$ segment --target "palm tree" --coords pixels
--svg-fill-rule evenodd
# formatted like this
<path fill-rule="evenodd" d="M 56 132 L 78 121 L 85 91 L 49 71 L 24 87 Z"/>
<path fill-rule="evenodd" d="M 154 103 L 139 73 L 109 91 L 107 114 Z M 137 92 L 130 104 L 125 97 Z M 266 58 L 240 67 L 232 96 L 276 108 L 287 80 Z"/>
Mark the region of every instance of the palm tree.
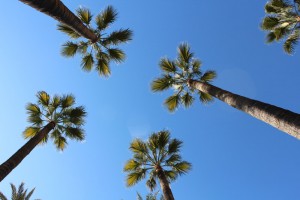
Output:
<path fill-rule="evenodd" d="M 203 73 L 201 70 L 201 61 L 195 58 L 193 53 L 190 51 L 190 47 L 186 44 L 181 44 L 178 49 L 178 55 L 177 59 L 173 61 L 167 58 L 162 58 L 159 64 L 162 71 L 162 75 L 153 81 L 151 87 L 154 92 L 163 91 L 173 87 L 174 91 L 174 94 L 166 99 L 164 103 L 170 111 L 174 111 L 180 104 L 188 108 L 194 102 L 195 96 L 199 96 L 201 103 L 207 103 L 213 100 L 213 97 L 217 98 L 231 106 L 267 123 L 299 139 L 300 139 L 300 115 L 296 113 L 265 103 L 238 95 L 209 84 L 216 76 L 216 72 L 210 70 Z"/>
<path fill-rule="evenodd" d="M 270 0 L 265 6 L 265 11 L 267 15 L 262 21 L 261 28 L 269 32 L 266 38 L 267 44 L 276 41 L 285 40 L 283 46 L 284 50 L 289 54 L 291 54 L 295 51 L 295 47 L 299 40 L 300 36 L 300 23 L 299 25 L 300 19 L 300 0 Z"/>
<path fill-rule="evenodd" d="M 146 195 L 146 199 L 144 200 L 158 200 L 157 196 L 158 192 L 154 192 L 156 193 L 150 193 Z M 137 194 L 137 200 L 143 200 L 142 196 L 138 193 Z M 164 200 L 163 195 L 162 197 L 161 195 L 160 200 Z"/>
<path fill-rule="evenodd" d="M 65 150 L 67 143 L 67 138 L 70 139 L 80 141 L 84 140 L 85 136 L 84 130 L 82 128 L 86 114 L 85 110 L 83 106 L 74 107 L 75 99 L 73 95 L 65 95 L 61 96 L 55 95 L 51 98 L 46 92 L 42 91 L 36 94 L 38 100 L 36 104 L 30 102 L 26 107 L 28 115 L 28 120 L 31 125 L 24 130 L 23 135 L 26 139 L 30 138 L 31 139 L 6 161 L 0 165 L 0 182 L 37 146 L 35 145 L 46 143 L 50 137 L 58 150 Z"/>
<path fill-rule="evenodd" d="M 63 56 L 69 57 L 73 57 L 77 53 L 82 54 L 81 68 L 85 71 L 90 71 L 93 69 L 93 65 L 100 76 L 109 76 L 111 73 L 110 66 L 110 62 L 113 61 L 120 63 L 124 61 L 125 57 L 125 53 L 120 49 L 115 46 L 131 41 L 132 35 L 132 31 L 129 29 L 121 29 L 107 33 L 106 30 L 117 18 L 117 11 L 111 6 L 109 6 L 106 8 L 95 17 L 95 22 L 96 28 L 92 28 L 91 22 L 93 17 L 89 9 L 83 8 L 79 8 L 76 13 L 78 17 L 90 30 L 96 34 L 98 38 L 96 42 L 82 40 L 78 41 L 77 39 L 80 39 L 80 35 L 68 26 L 64 24 L 59 24 L 57 29 L 67 34 L 73 41 L 69 41 L 64 44 L 61 52 Z"/>
<path fill-rule="evenodd" d="M 97 41 L 98 39 L 97 35 L 92 31 L 85 26 L 78 17 L 77 17 L 59 0 L 38 0 L 40 1 L 32 0 L 19 0 L 22 2 L 48 15 L 71 28 L 72 30 L 76 31 L 76 33 L 88 39 L 93 43 Z"/>
<path fill-rule="evenodd" d="M 172 192 L 169 185 L 170 182 L 176 180 L 178 176 L 187 173 L 191 169 L 191 165 L 189 162 L 183 161 L 180 155 L 180 149 L 182 145 L 182 141 L 175 139 L 170 139 L 170 132 L 165 130 L 159 132 L 151 134 L 146 142 L 139 139 L 135 139 L 130 145 L 130 149 L 133 153 L 133 158 L 127 161 L 124 167 L 124 171 L 128 173 L 126 180 L 127 186 L 133 186 L 138 182 L 146 177 L 147 173 L 149 174 L 146 184 L 152 192 L 155 188 L 157 179 L 159 180 L 160 184 L 163 194 L 165 200 L 174 200 Z"/>
<path fill-rule="evenodd" d="M 32 189 L 32 190 L 28 192 L 27 189 L 24 189 L 24 183 L 21 183 L 19 187 L 18 186 L 18 190 L 14 184 L 10 184 L 11 186 L 12 192 L 11 196 L 11 200 L 30 200 L 30 198 L 32 195 L 35 189 Z M 8 200 L 8 199 L 1 191 L 0 194 L 0 200 Z"/>

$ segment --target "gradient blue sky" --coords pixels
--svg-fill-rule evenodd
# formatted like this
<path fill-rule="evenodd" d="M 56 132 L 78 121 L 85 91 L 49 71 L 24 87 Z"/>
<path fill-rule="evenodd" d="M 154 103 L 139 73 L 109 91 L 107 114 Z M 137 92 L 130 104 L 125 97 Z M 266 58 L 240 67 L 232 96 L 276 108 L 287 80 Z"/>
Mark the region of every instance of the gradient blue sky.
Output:
<path fill-rule="evenodd" d="M 88 7 L 95 15 L 108 5 L 112 5 L 119 11 L 119 18 L 111 29 L 129 28 L 134 31 L 133 40 L 122 47 L 127 53 L 126 63 L 112 66 L 112 76 L 108 78 L 100 78 L 96 72 L 87 73 L 80 70 L 80 56 L 70 59 L 60 56 L 60 46 L 67 40 L 66 36 L 56 30 L 57 21 L 17 1 L 4 1 L 1 13 L 0 83 L 0 119 L 1 123 L 0 144 L 0 162 L 4 161 L 14 153 L 25 142 L 21 134 L 27 125 L 25 109 L 26 103 L 35 101 L 36 91 L 44 90 L 51 94 L 73 93 L 76 97 L 78 104 L 86 107 L 88 114 L 86 126 L 86 141 L 82 143 L 69 142 L 68 148 L 63 152 L 58 152 L 50 142 L 46 145 L 37 147 L 24 160 L 0 185 L 0 190 L 9 196 L 10 192 L 9 182 L 18 185 L 23 181 L 28 188 L 37 187 L 33 197 L 45 200 L 81 200 L 85 199 L 128 200 L 136 199 L 136 190 L 145 195 L 147 191 L 144 181 L 129 189 L 125 185 L 125 175 L 122 170 L 125 163 L 132 155 L 128 149 L 130 141 L 136 137 L 146 139 L 151 132 L 166 129 L 170 130 L 173 137 L 180 139 L 184 142 L 182 153 L 183 158 L 193 164 L 193 169 L 189 174 L 181 177 L 171 185 L 175 199 L 227 200 L 297 200 L 300 195 L 300 155 L 300 141 L 217 100 L 212 104 L 204 106 L 197 102 L 189 109 L 180 108 L 174 113 L 170 113 L 161 105 L 168 93 L 155 94 L 150 91 L 150 82 L 160 74 L 158 62 L 164 55 L 175 59 L 177 46 L 182 42 L 188 42 L 196 56 L 202 60 L 204 70 L 212 69 L 217 71 L 218 77 L 214 84 L 224 89 L 252 98 L 273 104 L 300 113 L 300 93 L 298 88 L 300 84 L 300 48 L 296 48 L 296 54 L 290 57 L 284 53 L 281 44 L 266 45 L 264 41 L 265 33 L 260 30 L 259 25 L 264 15 L 265 0 L 220 1 L 168 0 L 139 1 L 105 0 L 100 1 L 84 0 L 65 0 L 64 3 L 73 11 L 80 6 Z"/>

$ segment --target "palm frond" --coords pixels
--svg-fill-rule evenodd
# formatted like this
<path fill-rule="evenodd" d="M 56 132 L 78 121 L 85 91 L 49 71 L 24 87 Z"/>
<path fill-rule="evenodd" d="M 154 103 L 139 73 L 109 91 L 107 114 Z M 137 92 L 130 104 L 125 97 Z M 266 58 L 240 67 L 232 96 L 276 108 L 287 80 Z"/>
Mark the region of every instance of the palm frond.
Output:
<path fill-rule="evenodd" d="M 68 135 L 68 138 L 77 140 L 78 141 L 83 141 L 85 139 L 85 135 L 83 129 L 75 127 L 65 127 L 65 133 L 67 137 Z"/>
<path fill-rule="evenodd" d="M 66 138 L 65 138 L 61 136 L 60 137 L 56 137 L 54 140 L 54 143 L 57 149 L 61 151 L 63 151 L 66 147 L 67 143 Z"/>
<path fill-rule="evenodd" d="M 66 57 L 72 57 L 76 54 L 79 47 L 77 43 L 75 43 L 68 41 L 70 42 L 67 42 L 64 44 L 62 46 L 61 54 Z"/>
<path fill-rule="evenodd" d="M 98 72 L 100 76 L 102 76 L 106 77 L 110 76 L 111 72 L 110 69 L 109 64 L 106 60 L 102 59 L 98 60 L 97 64 L 96 69 Z"/>
<path fill-rule="evenodd" d="M 124 43 L 129 41 L 133 39 L 132 38 L 133 32 L 129 29 L 119 29 L 121 30 L 111 32 L 107 37 L 103 39 L 103 43 L 106 47 L 106 45 L 112 45 L 110 44 L 117 45 L 121 43 Z"/>
<path fill-rule="evenodd" d="M 146 186 L 151 190 L 149 191 L 153 191 L 156 187 L 157 184 L 156 181 L 155 177 L 156 175 L 152 173 L 149 178 L 146 182 Z"/>
<path fill-rule="evenodd" d="M 137 200 L 143 200 L 142 196 L 137 192 Z"/>
<path fill-rule="evenodd" d="M 42 128 L 38 127 L 30 126 L 32 127 L 27 127 L 23 132 L 23 136 L 25 139 L 34 137 L 40 130 Z"/>
<path fill-rule="evenodd" d="M 191 163 L 190 163 L 186 161 L 183 161 L 178 163 L 174 165 L 173 166 L 173 170 L 179 173 L 180 175 L 183 174 L 187 173 L 191 168 Z"/>
<path fill-rule="evenodd" d="M 124 51 L 120 50 L 122 49 L 114 48 L 111 48 L 107 49 L 108 54 L 110 58 L 111 59 L 118 63 L 120 63 L 124 61 L 125 59 L 125 55 Z"/>
<path fill-rule="evenodd" d="M 276 36 L 273 31 L 272 31 L 268 33 L 266 37 L 266 42 L 269 43 L 274 42 L 274 41 L 276 38 Z"/>
<path fill-rule="evenodd" d="M 212 98 L 214 97 L 209 94 L 203 92 L 199 92 L 200 97 L 200 101 L 205 104 L 207 104 L 213 101 L 214 99 Z"/>
<path fill-rule="evenodd" d="M 282 39 L 284 37 L 289 34 L 290 31 L 289 31 L 287 27 L 280 27 L 276 28 L 273 32 L 274 32 L 276 41 L 278 41 Z"/>
<path fill-rule="evenodd" d="M 159 150 L 161 150 L 165 149 L 165 148 L 169 142 L 170 138 L 170 132 L 167 130 L 162 130 L 164 131 L 159 131 L 157 135 L 158 136 L 157 139 L 157 146 Z"/>
<path fill-rule="evenodd" d="M 50 101 L 50 98 L 49 93 L 48 95 L 45 91 L 41 91 L 37 93 L 38 103 L 42 105 L 43 106 L 47 107 L 48 106 Z"/>
<path fill-rule="evenodd" d="M 67 113 L 67 116 L 68 122 L 72 123 L 73 125 L 80 126 L 84 125 L 85 121 L 84 118 L 85 118 L 87 114 L 84 107 L 82 106 L 78 106 L 80 107 L 76 107 L 69 110 L 71 111 Z"/>
<path fill-rule="evenodd" d="M 89 9 L 85 8 L 80 8 L 76 10 L 77 15 L 78 17 L 84 24 L 89 25 L 91 21 L 92 17 L 92 15 Z"/>
<path fill-rule="evenodd" d="M 0 193 L 0 200 L 8 200 L 6 196 L 1 192 Z"/>
<path fill-rule="evenodd" d="M 26 109 L 28 114 L 33 115 L 40 115 L 41 113 L 41 111 L 39 107 L 38 106 L 38 105 L 32 103 L 28 103 L 30 104 L 27 104 Z"/>
<path fill-rule="evenodd" d="M 182 159 L 180 155 L 176 153 L 175 154 L 171 154 L 171 156 L 164 162 L 168 165 L 171 166 L 178 162 Z"/>
<path fill-rule="evenodd" d="M 191 106 L 194 100 L 194 97 L 188 92 L 186 92 L 183 96 L 182 94 L 181 100 L 182 104 L 187 108 Z"/>
<path fill-rule="evenodd" d="M 62 32 L 66 34 L 70 37 L 74 39 L 77 39 L 82 36 L 74 30 L 68 26 L 64 24 L 61 23 L 57 25 L 57 29 Z"/>
<path fill-rule="evenodd" d="M 174 181 L 177 179 L 178 175 L 177 171 L 169 170 L 164 170 L 165 175 L 167 178 L 169 182 Z"/>
<path fill-rule="evenodd" d="M 215 71 L 210 70 L 206 72 L 205 72 L 201 78 L 199 79 L 204 82 L 209 82 L 213 81 L 214 77 L 215 79 L 217 75 Z"/>
<path fill-rule="evenodd" d="M 278 27 L 280 20 L 276 17 L 272 16 L 268 16 L 264 18 L 262 24 L 261 23 L 261 28 L 264 30 L 273 30 L 277 25 Z"/>
<path fill-rule="evenodd" d="M 94 59 L 92 54 L 90 53 L 82 57 L 81 66 L 84 71 L 86 71 L 90 72 L 92 69 L 94 63 Z"/>
<path fill-rule="evenodd" d="M 61 99 L 61 105 L 60 105 L 63 109 L 73 106 L 75 103 L 75 97 L 71 94 L 67 94 L 69 95 L 63 95 Z"/>
<path fill-rule="evenodd" d="M 170 140 L 170 142 L 168 148 L 168 154 L 173 154 L 178 153 L 182 145 L 182 141 L 181 141 L 177 139 L 174 139 Z"/>
<path fill-rule="evenodd" d="M 33 188 L 26 196 L 24 200 L 30 200 L 30 196 L 31 197 L 35 190 L 35 188 Z"/>
<path fill-rule="evenodd" d="M 282 8 L 286 8 L 290 6 L 291 5 L 287 2 L 289 1 L 283 0 L 272 0 L 267 4 L 269 4 L 275 7 Z"/>
<path fill-rule="evenodd" d="M 140 168 L 141 165 L 142 164 L 137 161 L 133 159 L 131 159 L 127 161 L 123 169 L 123 170 L 127 172 L 128 171 L 134 171 Z"/>
<path fill-rule="evenodd" d="M 136 139 L 132 141 L 130 145 L 129 149 L 135 153 L 142 154 L 146 154 L 148 153 L 147 146 L 143 141 L 139 139 Z"/>
<path fill-rule="evenodd" d="M 195 59 L 194 61 L 193 59 L 192 66 L 193 72 L 198 72 L 200 68 L 202 63 L 201 62 L 199 59 Z"/>
<path fill-rule="evenodd" d="M 179 106 L 180 100 L 181 98 L 179 94 L 174 94 L 176 95 L 173 95 L 169 97 L 165 100 L 164 104 L 168 109 L 168 110 L 172 112 L 176 110 L 175 109 Z"/>
<path fill-rule="evenodd" d="M 151 90 L 155 92 L 162 91 L 163 91 L 170 88 L 170 86 L 171 88 L 174 82 L 172 76 L 168 75 L 164 75 L 160 78 L 158 78 L 154 80 L 151 84 Z"/>
<path fill-rule="evenodd" d="M 299 39 L 299 32 L 297 29 L 293 34 L 292 33 L 284 43 L 283 45 L 285 52 L 288 52 L 286 53 L 290 54 L 294 53 L 295 49 L 295 47 L 298 43 Z"/>
<path fill-rule="evenodd" d="M 190 53 L 190 48 L 188 44 L 186 43 L 182 43 L 184 44 L 180 44 L 180 46 L 178 48 L 178 57 L 180 60 L 181 61 L 186 62 L 184 63 L 189 63 L 193 57 L 193 53 L 191 51 Z"/>
<path fill-rule="evenodd" d="M 142 170 L 138 172 L 135 172 L 137 171 L 129 173 L 127 176 L 126 181 L 126 185 L 129 187 L 134 185 L 138 182 L 144 178 L 145 178 L 146 172 L 146 170 Z"/>
<path fill-rule="evenodd" d="M 115 21 L 117 17 L 117 12 L 112 6 L 108 6 L 105 10 L 103 10 L 100 14 L 96 16 L 96 23 L 98 27 L 98 29 L 102 30 L 106 29 L 109 25 Z"/>
<path fill-rule="evenodd" d="M 176 67 L 175 63 L 170 60 L 167 58 L 162 58 L 160 61 L 159 65 L 161 69 L 165 72 L 169 73 L 173 73 L 176 72 Z"/>

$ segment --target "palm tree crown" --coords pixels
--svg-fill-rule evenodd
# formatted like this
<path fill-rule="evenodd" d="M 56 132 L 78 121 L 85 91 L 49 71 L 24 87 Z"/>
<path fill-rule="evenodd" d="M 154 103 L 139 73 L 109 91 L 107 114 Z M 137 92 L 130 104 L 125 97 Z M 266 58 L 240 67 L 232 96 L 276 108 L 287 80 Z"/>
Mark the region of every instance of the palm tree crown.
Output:
<path fill-rule="evenodd" d="M 158 200 L 158 196 L 157 198 L 158 192 L 154 192 L 156 193 L 151 193 L 147 194 L 145 200 Z M 143 200 L 142 196 L 138 193 L 137 194 L 137 200 Z M 163 196 L 161 194 L 160 199 L 160 200 L 164 200 Z"/>
<path fill-rule="evenodd" d="M 149 174 L 146 184 L 152 192 L 156 188 L 156 181 L 159 177 L 159 173 L 163 172 L 166 177 L 168 182 L 174 181 L 178 176 L 187 173 L 191 169 L 191 165 L 188 161 L 183 161 L 180 155 L 180 149 L 182 145 L 182 141 L 175 139 L 170 139 L 170 135 L 169 131 L 164 130 L 150 135 L 149 139 L 145 142 L 140 139 L 135 139 L 130 145 L 130 149 L 133 153 L 133 158 L 127 161 L 123 170 L 128 173 L 127 176 L 127 186 L 132 186 L 141 180 L 145 178 L 147 173 Z"/>
<path fill-rule="evenodd" d="M 83 8 L 77 9 L 76 14 L 81 21 L 93 32 L 97 35 L 98 39 L 95 43 L 89 40 L 77 40 L 81 38 L 81 35 L 79 34 L 71 28 L 64 24 L 59 24 L 57 29 L 67 34 L 72 40 L 67 42 L 63 45 L 62 51 L 62 55 L 68 57 L 73 57 L 77 53 L 82 54 L 82 58 L 81 65 L 82 69 L 86 71 L 91 71 L 95 65 L 95 69 L 100 76 L 109 76 L 111 73 L 110 66 L 110 62 L 114 61 L 118 63 L 123 62 L 125 58 L 125 53 L 120 49 L 115 46 L 131 41 L 132 35 L 132 31 L 129 29 L 120 29 L 109 33 L 105 32 L 108 27 L 116 20 L 117 16 L 117 12 L 112 6 L 108 6 L 108 7 L 95 17 L 96 28 L 92 27 L 91 23 L 93 16 L 89 9 Z"/>
<path fill-rule="evenodd" d="M 186 107 L 190 107 L 194 100 L 194 96 L 199 96 L 202 103 L 207 103 L 213 100 L 212 96 L 206 93 L 197 90 L 197 91 L 192 88 L 188 85 L 189 80 L 193 79 L 208 83 L 212 81 L 216 76 L 216 71 L 209 70 L 204 73 L 201 70 L 201 60 L 193 58 L 194 54 L 190 51 L 190 47 L 185 42 L 178 47 L 177 59 L 173 60 L 166 58 L 161 59 L 159 65 L 162 71 L 161 77 L 157 78 L 152 82 L 151 87 L 154 92 L 163 91 L 173 87 L 174 91 L 174 94 L 166 99 L 164 103 L 170 111 L 174 111 L 181 103 Z"/>
<path fill-rule="evenodd" d="M 43 138 L 42 143 L 48 142 L 49 135 L 54 141 L 54 143 L 58 150 L 63 150 L 66 146 L 67 142 L 67 138 L 76 140 L 80 141 L 84 140 L 85 135 L 84 131 L 81 127 L 84 123 L 84 117 L 87 115 L 83 106 L 74 107 L 75 99 L 73 95 L 69 95 L 59 96 L 55 95 L 51 98 L 46 92 L 42 91 L 37 93 L 38 100 L 36 104 L 30 102 L 26 107 L 28 115 L 28 120 L 31 124 L 31 126 L 27 127 L 23 133 L 24 138 L 31 138 L 37 134 L 45 125 L 47 123 L 52 122 L 56 125 L 53 130 Z"/>
<path fill-rule="evenodd" d="M 292 1 L 284 0 L 270 0 L 265 6 L 265 11 L 267 15 L 262 21 L 261 28 L 269 32 L 266 39 L 267 43 L 270 43 L 276 41 L 285 40 L 283 45 L 284 51 L 291 55 L 295 50 L 295 46 L 298 42 L 300 37 L 300 24 L 299 26 L 300 18 L 300 0 L 290 0 Z"/>
<path fill-rule="evenodd" d="M 24 189 L 24 183 L 21 183 L 19 187 L 18 186 L 18 190 L 14 184 L 10 184 L 11 186 L 12 192 L 11 196 L 11 200 L 30 200 L 30 198 L 32 195 L 35 189 L 32 189 L 32 190 L 28 192 L 27 189 Z M 0 194 L 0 200 L 8 200 L 8 199 L 1 191 Z"/>

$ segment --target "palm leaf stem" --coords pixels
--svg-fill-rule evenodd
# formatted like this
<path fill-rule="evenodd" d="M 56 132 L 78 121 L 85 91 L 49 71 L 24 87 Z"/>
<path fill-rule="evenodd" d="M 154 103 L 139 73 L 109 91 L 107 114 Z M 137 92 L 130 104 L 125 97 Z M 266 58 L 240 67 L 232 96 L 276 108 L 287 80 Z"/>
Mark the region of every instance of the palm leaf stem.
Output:
<path fill-rule="evenodd" d="M 55 124 L 54 122 L 50 122 L 41 130 L 33 137 L 26 143 L 14 154 L 7 160 L 3 163 L 0 166 L 0 182 L 17 166 L 21 163 L 21 162 L 43 139 L 55 126 Z"/>
<path fill-rule="evenodd" d="M 246 113 L 288 134 L 300 140 L 300 114 L 295 113 L 291 111 L 269 104 L 238 95 L 214 86 L 207 83 L 201 82 L 194 80 L 189 80 L 188 83 L 189 86 L 202 92 L 209 94 L 233 107 Z"/>

